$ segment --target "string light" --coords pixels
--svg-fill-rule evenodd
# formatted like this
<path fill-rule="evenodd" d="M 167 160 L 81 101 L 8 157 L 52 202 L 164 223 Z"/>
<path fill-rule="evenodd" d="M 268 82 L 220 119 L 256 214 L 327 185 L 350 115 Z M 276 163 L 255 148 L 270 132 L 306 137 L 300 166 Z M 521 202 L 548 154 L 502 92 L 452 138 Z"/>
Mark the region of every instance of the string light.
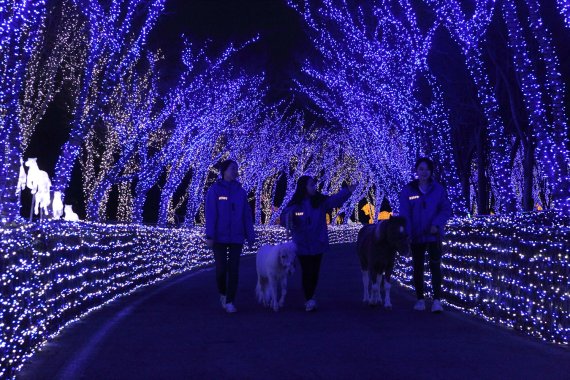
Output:
<path fill-rule="evenodd" d="M 438 18 L 446 27 L 456 42 L 460 47 L 463 53 L 467 67 L 476 86 L 478 97 L 488 123 L 487 128 L 489 137 L 494 186 L 493 190 L 496 195 L 496 209 L 503 211 L 514 211 L 515 204 L 514 193 L 510 179 L 511 175 L 508 155 L 510 144 L 500 117 L 499 106 L 492 87 L 486 74 L 482 58 L 482 44 L 485 39 L 485 33 L 491 21 L 495 3 L 495 0 L 477 1 L 473 16 L 466 16 L 457 0 L 428 0 L 427 2 L 435 12 Z"/>
<path fill-rule="evenodd" d="M 72 98 L 76 90 L 75 86 L 85 58 L 85 48 L 87 44 L 84 22 L 78 17 L 78 13 L 69 0 L 62 0 L 60 4 L 54 4 L 47 17 L 49 21 L 38 31 L 39 37 L 26 68 L 26 74 L 20 119 L 21 127 L 21 151 L 25 152 L 36 127 L 45 115 L 46 111 L 57 94 L 64 90 L 70 93 Z"/>
<path fill-rule="evenodd" d="M 20 160 L 22 156 L 21 147 L 20 121 L 19 117 L 22 110 L 22 97 L 26 75 L 26 67 L 40 39 L 40 30 L 45 20 L 46 6 L 46 0 L 3 2 L 0 6 L 0 140 L 1 144 L 0 165 L 0 216 L 3 221 L 11 221 L 19 218 L 19 197 L 15 191 L 18 181 Z"/>
<path fill-rule="evenodd" d="M 4 269 L 0 279 L 2 294 L 0 349 L 2 353 L 2 376 L 12 377 L 25 360 L 64 327 L 109 302 L 138 288 L 212 262 L 211 252 L 203 246 L 203 228 L 171 229 L 132 225 L 107 225 L 92 223 L 46 222 L 0 229 Z M 544 213 L 531 213 L 472 218 L 455 219 L 448 225 L 443 258 L 444 298 L 450 306 L 492 322 L 510 327 L 546 341 L 566 345 L 570 344 L 570 245 L 570 221 L 567 215 L 551 211 Z M 353 243 L 361 225 L 329 226 L 330 244 Z M 281 226 L 257 226 L 258 244 L 274 244 L 288 239 L 286 232 Z M 410 256 L 399 256 L 393 278 L 409 287 L 413 282 Z M 245 253 L 255 252 L 257 246 Z"/>
<path fill-rule="evenodd" d="M 181 56 L 186 68 L 177 84 L 164 96 L 157 91 L 159 78 L 156 66 L 161 54 L 144 52 L 145 41 L 165 3 L 159 0 L 142 5 L 141 0 L 133 0 L 104 7 L 97 2 L 70 0 L 62 3 L 56 24 L 59 32 L 46 63 L 39 58 L 48 40 L 46 29 L 41 27 L 44 13 L 37 12 L 35 37 L 26 46 L 31 56 L 26 71 L 24 107 L 20 106 L 21 132 L 15 131 L 5 141 L 20 141 L 20 148 L 25 148 L 38 120 L 64 82 L 74 82 L 68 90 L 76 95 L 71 135 L 58 161 L 53 189 L 66 188 L 75 158 L 83 151 L 81 163 L 88 218 L 95 221 L 107 220 L 107 203 L 114 188 L 119 192 L 119 219 L 141 222 L 147 192 L 166 174 L 166 184 L 162 187 L 158 219 L 161 225 L 170 224 L 186 203 L 185 225 L 203 221 L 203 195 L 214 177 L 212 166 L 222 158 L 233 157 L 242 162 L 273 162 L 259 170 L 245 164 L 241 179 L 256 203 L 256 220 L 273 222 L 277 218 L 272 202 L 277 178 L 285 179 L 290 191 L 299 175 L 312 172 L 325 192 L 336 192 L 344 180 L 365 183 L 339 212 L 346 213 L 356 208 L 357 196 L 368 196 L 377 209 L 385 197 L 397 209 L 397 193 L 410 178 L 410 168 L 417 155 L 429 155 L 444 168 L 438 176 L 448 190 L 457 215 L 466 211 L 451 142 L 451 130 L 440 87 L 427 65 L 434 33 L 443 23 L 462 49 L 490 125 L 492 189 L 500 211 L 521 203 L 514 186 L 520 175 L 516 168 L 509 167 L 509 140 L 500 121 L 497 102 L 480 58 L 486 32 L 496 5 L 492 0 L 477 2 L 473 17 L 467 18 L 457 1 L 426 1 L 437 17 L 430 25 L 419 27 L 420 22 L 409 0 L 355 7 L 344 1 L 324 0 L 319 4 L 292 5 L 303 15 L 312 32 L 313 41 L 324 61 L 307 63 L 303 70 L 306 75 L 297 86 L 321 108 L 323 116 L 334 128 L 303 125 L 302 117 L 281 110 L 282 106 L 265 104 L 262 76 L 246 76 L 231 67 L 230 58 L 239 49 L 232 46 L 216 59 L 209 59 L 204 49 L 195 51 L 188 42 Z M 562 209 L 570 204 L 568 185 L 568 126 L 564 105 L 564 86 L 549 31 L 542 21 L 537 0 L 526 0 L 528 21 L 546 69 L 544 78 L 538 78 L 527 50 L 513 2 L 501 2 L 509 26 L 511 46 L 537 143 L 538 173 L 534 188 L 553 195 L 555 207 Z M 277 154 L 270 139 L 259 140 L 259 131 L 282 133 L 276 129 L 287 126 L 294 136 L 283 136 L 278 145 L 287 146 Z M 420 79 L 428 83 L 429 102 L 419 90 Z M 94 125 L 102 123 L 106 131 L 103 139 L 92 131 Z M 9 150 L 4 166 L 16 162 L 17 150 Z M 286 115 L 267 125 L 266 114 Z M 342 149 L 324 142 L 333 140 L 345 142 Z M 64 78 L 56 86 L 54 79 L 59 69 Z M 191 180 L 187 189 L 179 189 L 184 178 Z M 276 162 L 267 161 L 267 157 L 280 157 Z M 2 32 L 10 32 L 5 22 Z M 36 111 L 31 104 L 42 104 Z"/>
<path fill-rule="evenodd" d="M 570 28 L 570 2 L 567 0 L 557 0 L 557 4 L 560 12 L 564 19 L 565 24 L 567 28 Z"/>
<path fill-rule="evenodd" d="M 488 321 L 512 328 L 542 340 L 567 346 L 570 344 L 570 227 L 568 214 L 552 211 L 542 213 L 531 213 L 509 214 L 498 216 L 454 219 L 448 224 L 442 261 L 443 281 L 443 298 L 450 306 Z M 396 279 L 409 288 L 413 288 L 411 256 L 399 256 L 394 273 Z M 426 281 L 431 281 L 428 267 Z"/>
<path fill-rule="evenodd" d="M 0 377 L 12 377 L 25 359 L 66 325 L 110 301 L 138 288 L 212 261 L 202 242 L 203 196 L 216 177 L 215 163 L 230 157 L 240 162 L 240 179 L 255 205 L 255 220 L 263 243 L 286 240 L 284 230 L 273 225 L 291 198 L 298 178 L 306 173 L 315 177 L 322 192 L 335 193 L 346 182 L 360 184 L 342 208 L 333 211 L 332 220 L 347 222 L 363 197 L 378 210 L 384 197 L 397 209 L 398 192 L 409 179 L 414 159 L 421 154 L 433 157 L 444 169 L 440 176 L 459 215 L 465 208 L 451 142 L 451 129 L 440 86 L 427 64 L 435 31 L 445 25 L 460 48 L 488 123 L 491 158 L 492 188 L 499 212 L 520 207 L 523 150 L 519 149 L 511 166 L 509 152 L 512 146 L 500 117 L 499 105 L 482 59 L 486 33 L 495 11 L 501 11 L 509 34 L 509 45 L 537 151 L 533 187 L 534 198 L 551 198 L 560 213 L 507 214 L 490 218 L 457 219 L 450 223 L 444 258 L 446 299 L 453 307 L 551 342 L 568 345 L 570 328 L 569 251 L 569 223 L 566 212 L 570 209 L 568 120 L 564 103 L 565 87 L 550 31 L 543 22 L 539 0 L 526 0 L 515 7 L 514 1 L 477 1 L 472 15 L 467 16 L 457 0 L 425 0 L 437 17 L 427 28 L 421 27 L 409 0 L 377 1 L 370 6 L 354 7 L 349 1 L 289 2 L 304 17 L 322 61 L 307 62 L 296 88 L 316 104 L 327 125 L 307 124 L 304 115 L 283 102 L 266 105 L 264 74 L 247 75 L 231 66 L 233 54 L 256 39 L 239 47 L 231 46 L 214 58 L 187 43 L 181 55 L 185 67 L 177 83 L 164 94 L 158 93 L 160 52 L 147 52 L 144 46 L 166 0 L 113 2 L 107 7 L 97 1 L 77 0 L 62 1 L 54 36 L 47 30 L 45 0 L 0 2 L 0 181 L 2 222 L 15 219 L 20 211 L 15 193 L 20 160 L 38 123 L 57 93 L 64 89 L 74 95 L 72 131 L 57 164 L 53 190 L 66 191 L 76 159 L 80 157 L 89 220 L 106 221 L 107 204 L 114 189 L 120 194 L 115 217 L 122 221 L 140 224 L 148 192 L 159 183 L 161 187 L 158 221 L 162 226 L 175 224 L 175 215 L 184 213 L 184 229 L 163 229 L 132 225 L 50 223 L 18 225 L 0 228 L 2 251 L 1 367 Z M 354 242 L 358 226 L 331 228 L 331 243 Z M 411 285 L 411 259 L 400 257 L 394 276 L 405 285 Z M 278 183 L 286 181 L 286 194 L 280 205 L 275 204 Z M 558 9 L 568 24 L 569 2 L 558 0 Z M 529 38 L 534 39 L 539 55 L 531 55 Z M 522 5 L 529 9 L 526 24 L 519 14 Z M 103 137 L 93 129 L 96 124 L 105 127 Z M 428 90 L 419 90 L 420 81 L 426 81 Z M 472 176 L 478 167 L 472 162 Z"/>
<path fill-rule="evenodd" d="M 553 45 L 551 33 L 540 16 L 540 3 L 536 0 L 526 0 L 526 4 L 529 10 L 528 23 L 532 31 L 533 36 L 537 42 L 541 61 L 545 64 L 544 83 L 544 90 L 546 95 L 547 114 L 549 122 L 547 124 L 547 134 L 552 144 L 542 147 L 545 158 L 542 162 L 542 169 L 549 172 L 549 180 L 553 186 L 555 207 L 566 212 L 570 211 L 570 175 L 569 171 L 570 155 L 569 128 L 564 99 L 565 85 L 560 72 L 560 62 Z M 566 1 L 565 16 L 567 17 L 570 9 Z"/>
<path fill-rule="evenodd" d="M 544 26 L 540 17 L 538 2 L 531 0 L 526 2 L 530 11 L 529 22 L 533 30 L 535 38 L 539 43 L 540 54 L 547 67 L 547 72 L 553 69 L 553 73 L 545 74 L 544 86 L 540 83 L 535 64 L 531 58 L 514 2 L 508 1 L 502 1 L 502 8 L 509 35 L 509 45 L 513 52 L 514 66 L 520 76 L 521 90 L 523 94 L 533 138 L 527 139 L 532 142 L 525 145 L 525 149 L 531 149 L 532 145 L 536 144 L 536 157 L 555 191 L 555 207 L 559 209 L 567 209 L 569 200 L 567 163 L 569 159 L 567 146 L 567 134 L 568 130 L 563 101 L 564 86 L 556 74 L 558 67 L 558 60 L 552 48 L 548 30 Z M 548 102 L 544 102 L 543 87 L 549 93 Z M 547 105 L 551 116 L 551 123 L 547 119 Z"/>
<path fill-rule="evenodd" d="M 178 127 L 185 132 L 180 133 L 181 140 L 177 141 L 177 148 L 169 150 L 170 155 L 164 158 L 164 162 L 172 163 L 168 173 L 165 185 L 162 190 L 158 222 L 162 225 L 166 225 L 169 216 L 168 212 L 174 193 L 184 177 L 192 166 L 192 176 L 189 189 L 199 188 L 203 190 L 207 178 L 208 168 L 219 160 L 224 151 L 212 155 L 216 150 L 216 145 L 223 140 L 227 141 L 229 147 L 240 143 L 236 141 L 251 136 L 250 129 L 245 127 L 254 123 L 257 115 L 263 110 L 262 100 L 265 94 L 265 90 L 262 85 L 263 78 L 259 76 L 255 77 L 240 76 L 236 79 L 225 78 L 219 72 L 214 82 L 209 84 L 205 95 L 201 100 L 200 110 L 195 109 L 196 103 L 190 98 L 177 116 L 177 122 L 181 123 Z M 203 201 L 205 194 L 202 192 L 188 198 L 186 218 L 192 221 L 196 215 L 197 208 Z M 203 108 L 204 103 L 209 106 Z M 175 211 L 170 207 L 171 212 Z"/>
<path fill-rule="evenodd" d="M 308 77 L 297 82 L 299 90 L 311 98 L 323 112 L 324 117 L 342 129 L 341 135 L 349 155 L 359 152 L 355 157 L 360 167 L 370 178 L 371 189 L 378 207 L 385 196 L 393 207 L 397 207 L 398 193 L 405 184 L 411 180 L 411 169 L 417 156 L 429 154 L 440 163 L 444 163 L 441 178 L 448 188 L 457 213 L 464 213 L 466 209 L 452 152 L 450 140 L 451 135 L 439 88 L 427 68 L 427 59 L 435 25 L 425 33 L 420 32 L 414 12 L 409 2 L 403 0 L 398 3 L 377 2 L 369 9 L 350 5 L 342 1 L 322 1 L 320 8 L 306 2 L 304 7 L 291 3 L 303 16 L 309 26 L 313 42 L 325 62 L 307 63 L 303 71 Z M 431 90 L 431 103 L 426 106 L 419 100 L 418 82 L 422 76 L 426 78 Z"/>
<path fill-rule="evenodd" d="M 144 45 L 164 6 L 164 0 L 153 0 L 140 12 L 141 0 L 132 0 L 126 3 L 126 10 L 121 8 L 121 2 L 115 2 L 106 10 L 98 1 L 74 0 L 74 3 L 87 19 L 89 32 L 86 61 L 76 105 L 74 111 L 72 126 L 69 139 L 64 145 L 56 166 L 53 187 L 55 191 L 60 191 L 64 194 L 70 180 L 72 169 L 80 153 L 85 138 L 96 123 L 99 114 L 104 105 L 108 104 L 117 86 L 124 77 L 138 61 L 142 54 Z M 138 19 L 142 13 L 145 16 L 141 23 Z"/>
<path fill-rule="evenodd" d="M 0 278 L 0 354 L 0 378 L 13 378 L 25 361 L 65 327 L 118 298 L 131 293 L 135 290 L 175 275 L 213 263 L 212 251 L 203 246 L 203 227 L 188 229 L 163 229 L 155 227 L 128 225 L 108 225 L 92 223 L 46 222 L 39 224 L 26 224 L 10 228 L 0 228 L 0 239 L 3 269 Z M 288 240 L 286 230 L 277 226 L 258 226 L 256 230 L 258 238 L 255 248 L 245 248 L 245 254 L 253 254 L 261 244 L 274 244 Z M 331 227 L 330 238 L 332 244 L 351 242 L 359 227 Z"/>

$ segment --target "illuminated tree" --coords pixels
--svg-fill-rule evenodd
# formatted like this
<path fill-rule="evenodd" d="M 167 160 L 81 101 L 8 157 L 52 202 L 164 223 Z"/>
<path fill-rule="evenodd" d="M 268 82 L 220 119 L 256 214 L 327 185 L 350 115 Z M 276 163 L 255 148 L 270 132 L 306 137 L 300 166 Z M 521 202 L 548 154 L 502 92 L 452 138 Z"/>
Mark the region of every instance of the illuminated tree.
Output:
<path fill-rule="evenodd" d="M 73 5 L 70 0 L 63 0 L 54 4 L 51 8 L 44 27 L 40 29 L 38 40 L 27 65 L 20 119 L 21 149 L 25 152 L 36 127 L 45 115 L 48 108 L 52 103 L 56 95 L 63 91 L 67 92 L 69 98 L 73 98 L 78 89 L 76 85 L 79 79 L 85 60 L 85 55 L 87 44 L 85 22 L 81 18 L 79 12 Z"/>
<path fill-rule="evenodd" d="M 113 2 L 107 7 L 95 0 L 73 0 L 87 20 L 88 36 L 86 60 L 81 77 L 81 83 L 73 113 L 73 119 L 69 139 L 64 145 L 56 167 L 54 181 L 54 190 L 64 193 L 68 185 L 74 165 L 81 151 L 85 138 L 98 121 L 99 116 L 111 103 L 110 98 L 122 80 L 138 62 L 149 33 L 155 24 L 164 4 L 164 0 L 154 0 L 149 3 L 143 0 L 126 0 Z"/>
<path fill-rule="evenodd" d="M 84 177 L 84 190 L 87 200 L 88 217 L 92 220 L 104 220 L 109 191 L 113 185 L 118 185 L 123 189 L 119 207 L 125 207 L 130 201 L 130 192 L 126 191 L 132 178 L 132 172 L 137 168 L 136 157 L 140 144 L 144 143 L 149 135 L 160 129 L 179 103 L 179 97 L 174 90 L 165 97 L 165 101 L 161 102 L 161 96 L 158 91 L 158 72 L 156 68 L 157 56 L 148 53 L 147 58 L 147 67 L 142 75 L 133 67 L 116 88 L 111 97 L 107 113 L 101 115 L 105 131 L 103 145 L 104 149 L 99 160 L 94 157 L 98 150 L 95 141 L 97 137 L 95 133 L 91 133 L 86 141 L 85 158 L 82 162 Z M 124 221 L 128 221 L 128 210 L 122 210 L 121 214 Z"/>
<path fill-rule="evenodd" d="M 300 90 L 311 98 L 323 112 L 327 120 L 345 130 L 344 135 L 348 144 L 347 150 L 364 158 L 360 163 L 362 169 L 369 172 L 375 186 L 376 202 L 381 202 L 385 196 L 396 207 L 399 190 L 409 181 L 414 159 L 420 155 L 429 154 L 445 168 L 441 178 L 448 187 L 457 211 L 461 212 L 465 209 L 450 143 L 450 129 L 442 103 L 440 91 L 433 77 L 427 70 L 427 57 L 436 23 L 423 34 L 418 26 L 415 15 L 408 1 L 401 1 L 397 4 L 379 1 L 368 7 L 356 7 L 344 1 L 322 1 L 320 7 L 315 7 L 313 2 L 305 2 L 304 6 L 294 5 L 303 15 L 309 26 L 314 44 L 322 56 L 322 62 L 313 62 L 304 66 L 306 77 L 298 82 Z M 420 102 L 418 82 L 423 79 L 429 84 L 430 99 L 428 105 Z M 405 18 L 397 16 L 403 13 Z"/>
<path fill-rule="evenodd" d="M 0 159 L 0 216 L 6 220 L 13 220 L 19 217 L 19 201 L 16 191 L 19 175 L 20 161 L 22 157 L 20 127 L 20 117 L 22 109 L 22 101 L 25 90 L 24 86 L 26 74 L 26 67 L 38 43 L 46 12 L 46 0 L 40 0 L 26 1 L 3 1 L 0 5 L 0 146 L 1 150 Z"/>

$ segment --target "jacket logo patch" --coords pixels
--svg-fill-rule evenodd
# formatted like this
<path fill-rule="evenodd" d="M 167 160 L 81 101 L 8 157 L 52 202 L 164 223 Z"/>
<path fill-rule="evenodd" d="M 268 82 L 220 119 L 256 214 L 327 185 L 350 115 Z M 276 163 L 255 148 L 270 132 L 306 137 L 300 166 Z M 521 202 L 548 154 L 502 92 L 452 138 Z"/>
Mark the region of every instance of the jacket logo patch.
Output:
<path fill-rule="evenodd" d="M 303 216 L 304 214 L 304 212 L 295 212 L 295 216 Z"/>
<path fill-rule="evenodd" d="M 409 200 L 413 200 L 418 199 L 421 197 L 417 195 L 413 195 L 415 196 L 411 196 L 410 195 Z"/>
<path fill-rule="evenodd" d="M 224 196 L 219 196 L 218 200 L 222 200 L 227 201 L 228 199 L 228 197 Z"/>

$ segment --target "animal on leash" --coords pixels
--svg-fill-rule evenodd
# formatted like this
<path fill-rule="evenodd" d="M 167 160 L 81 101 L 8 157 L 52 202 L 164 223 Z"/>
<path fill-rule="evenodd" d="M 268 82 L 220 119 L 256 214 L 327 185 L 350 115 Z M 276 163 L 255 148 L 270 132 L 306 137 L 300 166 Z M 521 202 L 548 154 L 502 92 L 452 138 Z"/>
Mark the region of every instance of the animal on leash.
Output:
<path fill-rule="evenodd" d="M 285 297 L 287 293 L 287 276 L 293 273 L 295 269 L 294 265 L 295 261 L 297 247 L 293 241 L 276 245 L 265 245 L 259 248 L 256 258 L 256 266 L 258 278 L 256 289 L 256 293 L 258 301 L 267 307 L 271 307 L 274 311 L 278 311 L 284 305 Z M 279 287 L 281 291 L 280 297 L 278 299 Z"/>
<path fill-rule="evenodd" d="M 406 219 L 402 217 L 397 217 L 393 216 L 389 219 L 374 224 L 366 225 L 359 231 L 357 239 L 357 252 L 360 262 L 362 274 L 363 288 L 363 302 L 367 302 L 370 305 L 374 306 L 382 303 L 382 298 L 380 292 L 381 286 L 384 290 L 384 307 L 390 309 L 392 306 L 390 296 L 390 280 L 396 257 L 396 253 L 404 254 L 409 251 L 408 237 L 406 231 Z"/>

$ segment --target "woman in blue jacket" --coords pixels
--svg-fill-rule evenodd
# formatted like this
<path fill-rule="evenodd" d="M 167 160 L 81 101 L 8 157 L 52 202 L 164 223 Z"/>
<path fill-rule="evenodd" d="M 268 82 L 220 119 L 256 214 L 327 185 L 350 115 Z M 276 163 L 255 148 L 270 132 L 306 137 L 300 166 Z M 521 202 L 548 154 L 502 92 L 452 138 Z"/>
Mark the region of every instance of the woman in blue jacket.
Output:
<path fill-rule="evenodd" d="M 229 314 L 237 311 L 234 305 L 238 282 L 240 256 L 246 239 L 250 245 L 255 241 L 252 213 L 247 201 L 247 193 L 236 179 L 238 175 L 238 164 L 232 160 L 225 160 L 219 166 L 221 178 L 211 186 L 207 194 L 205 207 L 206 221 L 206 244 L 213 249 L 216 266 L 216 280 L 222 306 Z"/>
<path fill-rule="evenodd" d="M 433 297 L 432 312 L 439 312 L 443 310 L 441 304 L 441 291 L 442 277 L 441 270 L 442 242 L 445 226 L 451 215 L 451 206 L 445 189 L 433 179 L 434 163 L 428 158 L 422 157 L 417 160 L 415 164 L 417 179 L 405 186 L 400 195 L 400 214 L 407 219 L 408 236 L 410 236 L 413 268 L 413 278 L 417 299 L 414 309 L 421 311 L 425 310 L 424 290 L 424 272 L 425 252 L 428 252 L 430 269 L 432 280 Z"/>
<path fill-rule="evenodd" d="M 297 182 L 295 193 L 281 215 L 281 224 L 291 230 L 293 240 L 297 247 L 297 255 L 302 271 L 302 285 L 306 301 L 305 305 L 306 311 L 312 311 L 316 309 L 316 303 L 314 299 L 314 294 L 317 286 L 322 256 L 329 248 L 328 234 L 326 222 L 326 212 L 331 209 L 340 207 L 349 197 L 354 190 L 355 184 L 344 189 L 332 196 L 326 196 L 316 191 L 316 182 L 311 176 L 301 176 Z"/>

